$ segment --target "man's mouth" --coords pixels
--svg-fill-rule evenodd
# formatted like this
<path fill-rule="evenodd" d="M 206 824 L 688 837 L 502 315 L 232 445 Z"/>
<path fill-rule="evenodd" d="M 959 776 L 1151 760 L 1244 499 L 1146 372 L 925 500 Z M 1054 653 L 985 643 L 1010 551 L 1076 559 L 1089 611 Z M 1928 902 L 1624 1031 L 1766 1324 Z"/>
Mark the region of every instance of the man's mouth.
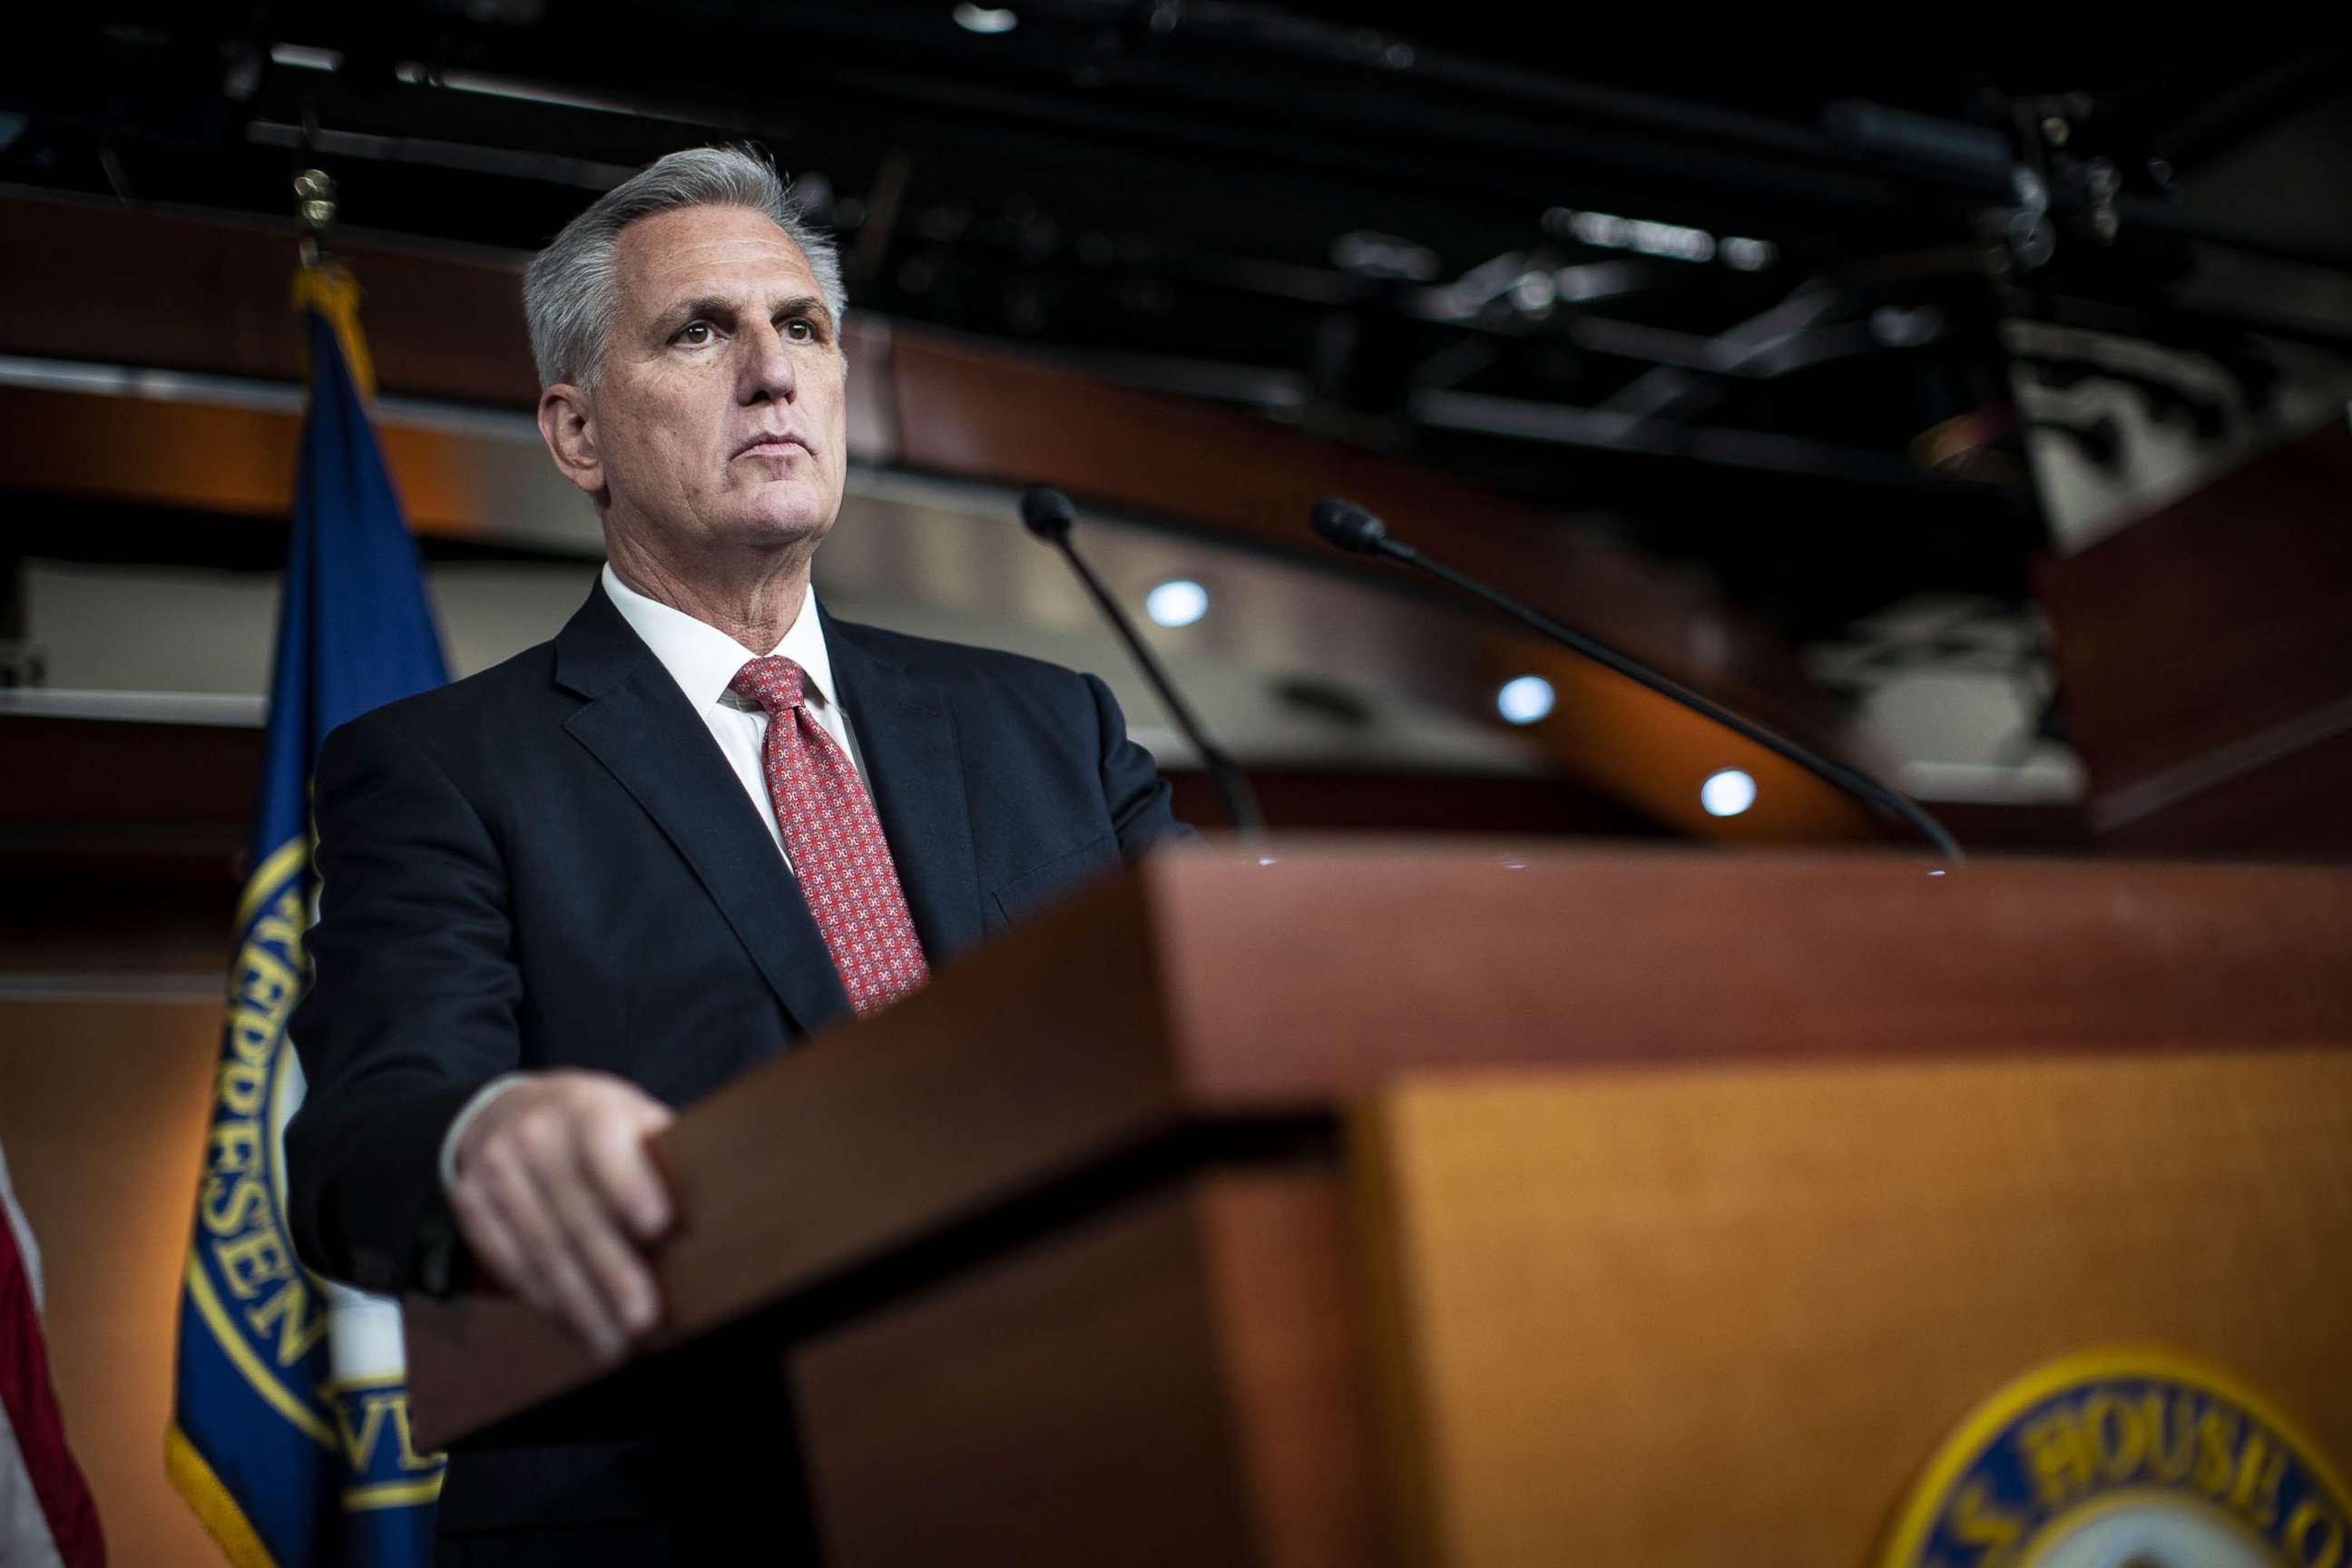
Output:
<path fill-rule="evenodd" d="M 760 436 L 747 442 L 737 450 L 736 457 L 784 457 L 793 455 L 811 455 L 808 446 L 797 437 L 790 436 Z"/>

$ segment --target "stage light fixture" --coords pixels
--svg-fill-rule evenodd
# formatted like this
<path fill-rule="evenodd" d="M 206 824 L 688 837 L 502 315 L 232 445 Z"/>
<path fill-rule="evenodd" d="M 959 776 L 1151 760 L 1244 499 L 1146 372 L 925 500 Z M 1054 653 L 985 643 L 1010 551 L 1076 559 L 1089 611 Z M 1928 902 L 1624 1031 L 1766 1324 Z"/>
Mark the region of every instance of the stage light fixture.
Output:
<path fill-rule="evenodd" d="M 985 6 L 972 4 L 968 0 L 961 0 L 953 8 L 952 16 L 958 26 L 970 32 L 986 35 L 1003 34 L 1013 30 L 1018 25 L 1018 16 L 1010 8 Z"/>
<path fill-rule="evenodd" d="M 331 73 L 340 70 L 343 58 L 341 52 L 334 49 L 286 43 L 271 45 L 269 55 L 271 62 L 281 67 Z"/>

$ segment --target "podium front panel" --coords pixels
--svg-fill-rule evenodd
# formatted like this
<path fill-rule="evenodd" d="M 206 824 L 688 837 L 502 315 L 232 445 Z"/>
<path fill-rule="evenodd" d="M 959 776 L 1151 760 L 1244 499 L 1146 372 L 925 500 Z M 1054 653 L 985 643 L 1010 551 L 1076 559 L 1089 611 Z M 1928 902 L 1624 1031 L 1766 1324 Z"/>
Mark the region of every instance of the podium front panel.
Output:
<path fill-rule="evenodd" d="M 1384 1365 L 1396 1536 L 1412 1562 L 1462 1568 L 1578 1563 L 1864 1564 L 1909 1484 L 1971 1407 L 2031 1369 L 2063 1357 L 2136 1346 L 2210 1364 L 2265 1396 L 2329 1456 L 2352 1454 L 2352 1053 L 2282 1048 L 2229 1053 L 1567 1075 L 1475 1075 L 1402 1085 L 1370 1107 L 1360 1128 L 1366 1221 L 1381 1230 L 1377 1356 Z"/>

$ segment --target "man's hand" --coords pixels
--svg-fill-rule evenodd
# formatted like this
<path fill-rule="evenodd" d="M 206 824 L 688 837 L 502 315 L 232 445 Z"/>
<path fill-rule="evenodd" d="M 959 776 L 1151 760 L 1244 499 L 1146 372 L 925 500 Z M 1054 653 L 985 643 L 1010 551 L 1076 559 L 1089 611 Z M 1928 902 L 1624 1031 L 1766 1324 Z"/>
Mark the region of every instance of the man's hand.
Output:
<path fill-rule="evenodd" d="M 565 1323 L 608 1365 L 655 1326 L 661 1310 L 657 1289 L 641 1250 L 667 1232 L 675 1217 L 668 1191 L 646 1148 L 647 1140 L 673 1121 L 670 1110 L 623 1079 L 593 1071 L 553 1070 L 525 1074 L 489 1100 L 464 1131 L 457 1148 L 450 1201 L 467 1244 L 498 1280 L 541 1311 Z"/>

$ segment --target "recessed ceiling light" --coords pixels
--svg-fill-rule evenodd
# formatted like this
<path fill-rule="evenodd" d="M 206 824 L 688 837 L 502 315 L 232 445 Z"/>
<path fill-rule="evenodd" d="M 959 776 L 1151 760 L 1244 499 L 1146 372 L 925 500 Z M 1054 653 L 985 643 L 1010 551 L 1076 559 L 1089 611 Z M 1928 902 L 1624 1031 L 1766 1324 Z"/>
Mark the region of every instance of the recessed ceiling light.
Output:
<path fill-rule="evenodd" d="M 1712 816 L 1726 817 L 1743 814 L 1753 805 L 1757 793 L 1755 782 L 1749 774 L 1738 769 L 1722 769 L 1709 775 L 1703 783 L 1700 793 L 1702 805 Z"/>
<path fill-rule="evenodd" d="M 1556 694 L 1551 684 L 1540 676 L 1524 675 L 1507 682 L 1499 689 L 1496 698 L 1497 710 L 1507 722 L 1523 725 L 1536 722 L 1552 711 Z"/>
<path fill-rule="evenodd" d="M 1146 613 L 1154 623 L 1163 627 L 1175 628 L 1192 625 L 1202 618 L 1209 606 L 1209 594 L 1200 583 L 1186 579 L 1174 579 L 1159 584 L 1149 592 L 1145 600 Z"/>

